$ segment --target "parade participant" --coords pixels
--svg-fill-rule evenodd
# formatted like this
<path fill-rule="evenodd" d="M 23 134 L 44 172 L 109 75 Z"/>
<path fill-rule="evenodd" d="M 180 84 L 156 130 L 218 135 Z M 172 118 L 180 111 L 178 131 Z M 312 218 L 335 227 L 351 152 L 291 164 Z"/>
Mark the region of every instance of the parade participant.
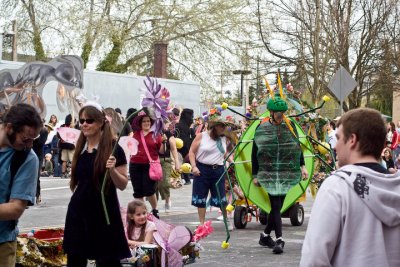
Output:
<path fill-rule="evenodd" d="M 183 147 L 177 150 L 182 155 L 183 161 L 183 163 L 187 163 L 189 162 L 188 155 L 190 147 L 195 136 L 194 130 L 191 127 L 193 120 L 194 113 L 192 109 L 188 109 L 187 108 L 183 109 L 180 115 L 180 119 L 178 124 L 177 122 L 176 126 L 175 137 L 179 138 L 183 140 Z M 182 173 L 182 177 L 185 181 L 185 185 L 187 185 L 191 184 L 191 182 L 188 174 L 184 173 Z"/>
<path fill-rule="evenodd" d="M 44 146 L 48 136 L 48 131 L 46 127 L 42 127 L 40 131 L 39 137 L 34 140 L 32 149 L 36 154 L 39 160 L 39 166 L 37 170 L 38 174 L 37 182 L 36 195 L 36 204 L 40 204 L 41 202 L 41 191 L 40 180 L 40 176 L 42 169 L 44 157 Z"/>
<path fill-rule="evenodd" d="M 79 112 L 79 118 L 81 133 L 77 142 L 72 164 L 70 187 L 73 193 L 68 208 L 66 217 L 63 248 L 67 256 L 68 266 L 87 266 L 87 259 L 96 259 L 96 266 L 120 266 L 120 260 L 131 256 L 125 236 L 116 189 L 124 190 L 128 184 L 127 173 L 127 161 L 123 150 L 118 144 L 113 157 L 112 152 L 115 142 L 111 128 L 100 105 L 96 103 L 86 103 Z M 104 194 L 110 223 L 107 224 L 102 204 L 101 189 L 103 179 L 107 180 Z M 105 178 L 106 169 L 108 169 L 108 174 Z"/>
<path fill-rule="evenodd" d="M 260 234 L 259 244 L 273 249 L 273 253 L 279 254 L 283 252 L 284 243 L 282 236 L 282 222 L 280 210 L 282 206 L 285 196 L 291 187 L 297 184 L 301 177 L 307 178 L 308 174 L 305 167 L 300 145 L 297 139 L 297 132 L 291 122 L 285 121 L 284 113 L 288 110 L 287 103 L 281 98 L 276 96 L 270 98 L 267 104 L 267 108 L 270 112 L 270 118 L 264 119 L 258 127 L 255 132 L 252 155 L 252 171 L 255 184 L 260 185 L 268 192 L 271 205 L 271 211 L 268 217 L 268 221 L 264 232 Z M 269 235 L 273 229 L 275 231 L 276 241 Z"/>
<path fill-rule="evenodd" d="M 43 126 L 42 121 L 38 113 L 32 106 L 25 104 L 17 104 L 9 109 L 1 119 L 0 132 L 0 233 L 0 266 L 15 266 L 17 244 L 16 240 L 18 233 L 17 223 L 28 205 L 33 205 L 35 198 L 36 186 L 39 164 L 38 158 L 32 150 L 33 142 L 38 136 L 40 130 Z"/>
<path fill-rule="evenodd" d="M 75 145 L 64 141 L 59 134 L 57 134 L 59 141 L 59 147 L 60 151 L 62 164 L 62 178 L 68 178 L 69 176 L 68 172 L 67 171 L 67 164 L 68 162 L 72 162 L 74 154 L 75 149 Z M 61 127 L 68 127 L 73 128 L 72 118 L 71 114 L 68 114 L 65 119 L 65 124 L 61 125 Z"/>
<path fill-rule="evenodd" d="M 165 211 L 170 211 L 172 204 L 170 196 L 170 190 L 171 186 L 169 177 L 171 176 L 171 171 L 179 172 L 181 164 L 179 159 L 176 144 L 176 140 L 173 134 L 174 125 L 173 118 L 171 118 L 171 122 L 165 122 L 164 127 L 164 141 L 163 139 L 164 152 L 161 158 L 161 162 L 163 173 L 163 179 L 157 182 L 157 199 L 160 193 L 161 199 L 165 201 Z M 172 133 L 171 131 L 170 127 L 172 129 Z"/>
<path fill-rule="evenodd" d="M 340 168 L 324 181 L 315 200 L 302 249 L 302 254 L 300 266 L 400 266 L 400 208 L 398 204 L 400 200 L 400 173 L 391 174 L 378 163 L 385 144 L 387 129 L 380 113 L 372 109 L 360 108 L 346 112 L 338 122 L 336 151 Z"/>
<path fill-rule="evenodd" d="M 147 220 L 147 212 L 148 214 L 147 208 L 144 202 L 137 199 L 129 202 L 127 209 L 127 233 L 128 243 L 131 248 L 135 248 L 145 244 L 154 244 L 155 242 L 153 238 L 153 234 L 156 230 L 156 225 L 152 222 Z"/>
<path fill-rule="evenodd" d="M 156 191 L 156 181 L 149 178 L 149 170 L 150 166 L 148 157 L 144 146 L 147 146 L 148 151 L 152 160 L 158 160 L 159 154 L 164 152 L 164 146 L 162 146 L 162 137 L 159 133 L 154 139 L 151 128 L 153 121 L 145 111 L 141 111 L 135 118 L 132 124 L 132 128 L 134 132 L 133 138 L 135 138 L 139 144 L 137 154 L 131 157 L 129 167 L 129 171 L 132 185 L 134 190 L 133 197 L 144 201 L 145 196 L 149 202 L 152 208 L 152 214 L 158 218 Z M 142 135 L 145 142 L 144 144 L 142 141 Z"/>
<path fill-rule="evenodd" d="M 200 224 L 203 225 L 205 221 L 206 207 L 207 198 L 209 193 L 211 194 L 210 205 L 220 208 L 222 203 L 223 208 L 222 211 L 226 218 L 226 210 L 225 208 L 227 201 L 225 194 L 225 184 L 223 178 L 218 185 L 219 194 L 222 198 L 220 203 L 216 187 L 216 183 L 223 173 L 224 169 L 223 163 L 228 153 L 227 150 L 227 141 L 225 136 L 223 136 L 228 123 L 222 120 L 219 112 L 215 109 L 211 109 L 208 122 L 208 130 L 201 133 L 196 136 L 190 148 L 189 155 L 190 162 L 192 167 L 192 171 L 194 175 L 193 183 L 192 200 L 191 204 L 198 208 L 198 213 Z M 228 223 L 230 230 L 234 230 L 232 224 L 229 222 Z"/>

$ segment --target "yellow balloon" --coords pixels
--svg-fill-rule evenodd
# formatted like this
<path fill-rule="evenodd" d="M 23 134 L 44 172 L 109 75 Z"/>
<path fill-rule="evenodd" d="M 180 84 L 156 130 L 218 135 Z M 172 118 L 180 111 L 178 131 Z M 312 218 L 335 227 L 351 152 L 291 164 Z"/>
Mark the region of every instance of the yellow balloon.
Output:
<path fill-rule="evenodd" d="M 230 244 L 228 243 L 230 242 L 223 241 L 221 245 L 221 248 L 226 249 L 228 248 Z"/>
<path fill-rule="evenodd" d="M 320 154 L 324 155 L 330 152 L 329 151 L 328 149 L 330 148 L 330 145 L 329 144 L 325 142 L 321 142 L 321 144 L 318 144 L 318 150 L 320 153 Z"/>
<path fill-rule="evenodd" d="M 234 210 L 234 206 L 230 204 L 228 204 L 226 208 L 226 211 L 231 212 Z"/>
<path fill-rule="evenodd" d="M 192 168 L 192 167 L 189 163 L 185 163 L 181 165 L 181 170 L 183 173 L 187 173 L 186 174 L 191 172 Z"/>
<path fill-rule="evenodd" d="M 176 143 L 176 147 L 177 149 L 181 149 L 182 148 L 184 144 L 182 139 L 178 138 L 175 138 Z"/>

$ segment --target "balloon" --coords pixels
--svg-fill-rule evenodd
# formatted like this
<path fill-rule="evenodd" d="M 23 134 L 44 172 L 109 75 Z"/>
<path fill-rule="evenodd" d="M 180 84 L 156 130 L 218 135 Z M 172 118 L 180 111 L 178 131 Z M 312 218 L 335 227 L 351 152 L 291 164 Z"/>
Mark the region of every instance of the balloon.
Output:
<path fill-rule="evenodd" d="M 185 163 L 181 165 L 181 171 L 184 173 L 190 173 L 192 169 L 192 167 L 189 163 Z"/>
<path fill-rule="evenodd" d="M 319 153 L 320 151 L 320 154 L 324 155 L 329 153 L 329 150 L 327 150 L 331 147 L 330 146 L 329 144 L 325 142 L 321 142 L 321 144 L 318 144 L 318 148 L 317 146 Z"/>
<path fill-rule="evenodd" d="M 178 138 L 175 138 L 176 143 L 176 147 L 177 149 L 181 149 L 182 148 L 184 144 L 182 139 Z"/>

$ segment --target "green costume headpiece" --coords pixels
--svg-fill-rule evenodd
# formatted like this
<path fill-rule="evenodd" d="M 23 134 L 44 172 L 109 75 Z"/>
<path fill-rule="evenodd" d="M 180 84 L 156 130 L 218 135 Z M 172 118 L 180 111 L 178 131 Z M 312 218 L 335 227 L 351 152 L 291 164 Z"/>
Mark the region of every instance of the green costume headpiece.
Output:
<path fill-rule="evenodd" d="M 280 97 L 279 96 L 275 96 L 275 98 L 270 98 L 268 102 L 267 103 L 267 108 L 269 111 L 280 112 L 284 112 L 288 110 L 288 106 L 286 102 Z"/>

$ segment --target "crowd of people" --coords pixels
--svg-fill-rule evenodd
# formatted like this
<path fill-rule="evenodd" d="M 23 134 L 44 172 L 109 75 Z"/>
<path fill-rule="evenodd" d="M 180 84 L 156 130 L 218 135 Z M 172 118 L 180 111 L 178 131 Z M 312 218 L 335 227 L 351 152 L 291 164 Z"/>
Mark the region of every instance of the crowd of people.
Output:
<path fill-rule="evenodd" d="M 216 109 L 209 113 L 206 120 L 201 117 L 194 119 L 194 112 L 190 109 L 175 109 L 169 116 L 161 133 L 155 133 L 152 128 L 154 121 L 148 110 L 144 109 L 131 119 L 121 132 L 115 134 L 102 107 L 89 104 L 81 106 L 76 123 L 70 115 L 65 118 L 65 124 L 58 126 L 57 116 L 52 115 L 47 123 L 43 123 L 36 111 L 26 104 L 17 104 L 2 118 L 0 158 L 2 175 L 7 175 L 9 182 L 0 188 L 0 263 L 8 266 L 15 261 L 17 219 L 21 216 L 26 206 L 41 202 L 39 176 L 58 176 L 70 179 L 71 196 L 66 217 L 63 248 L 67 255 L 69 266 L 86 266 L 88 258 L 96 260 L 96 266 L 120 266 L 120 259 L 131 257 L 131 249 L 146 243 L 154 243 L 152 235 L 156 229 L 154 224 L 147 220 L 147 209 L 145 201 L 149 202 L 153 216 L 159 218 L 158 198 L 163 199 L 165 211 L 171 210 L 171 182 L 176 175 L 181 175 L 185 185 L 192 184 L 192 205 L 198 209 L 199 225 L 204 225 L 207 205 L 218 207 L 227 219 L 226 185 L 223 179 L 215 186 L 225 169 L 224 162 L 231 163 L 234 157 L 227 157 L 245 128 L 235 124 L 233 119 L 223 119 L 220 112 Z M 400 217 L 395 204 L 399 196 L 399 133 L 392 122 L 386 125 L 379 113 L 370 109 L 355 109 L 329 122 L 326 126 L 326 140 L 333 152 L 339 169 L 322 184 L 313 207 L 302 251 L 301 266 L 322 266 L 328 263 L 335 266 L 362 266 L 366 264 L 392 266 L 399 265 L 398 248 Z M 299 134 L 284 115 L 288 108 L 286 102 L 278 96 L 270 99 L 267 104 L 270 116 L 262 121 L 255 131 L 252 159 L 253 184 L 264 187 L 268 193 L 271 209 L 265 230 L 260 234 L 259 245 L 271 248 L 274 254 L 283 253 L 285 243 L 282 231 L 281 207 L 288 190 L 302 179 L 308 179 L 300 144 L 296 141 Z M 128 204 L 125 229 L 116 190 L 125 190 L 130 178 L 133 189 L 133 201 Z M 116 134 L 133 137 L 138 143 L 137 153 L 127 159 L 124 151 L 116 142 Z M 67 143 L 57 132 L 58 127 L 80 127 L 80 135 L 75 144 Z M 380 244 L 380 256 L 360 258 L 351 256 L 365 252 L 372 243 Z M 157 181 L 152 178 L 149 172 L 152 162 L 160 162 L 163 170 L 162 178 Z M 193 170 L 190 176 L 181 172 L 181 165 L 189 162 Z M 373 235 L 354 234 L 354 226 Z M 137 110 L 129 109 L 126 118 Z M 37 176 L 25 175 L 35 170 Z M 29 193 L 22 187 L 30 187 Z M 178 139 L 182 140 L 183 144 L 178 145 Z M 275 240 L 270 234 L 275 231 Z"/>

